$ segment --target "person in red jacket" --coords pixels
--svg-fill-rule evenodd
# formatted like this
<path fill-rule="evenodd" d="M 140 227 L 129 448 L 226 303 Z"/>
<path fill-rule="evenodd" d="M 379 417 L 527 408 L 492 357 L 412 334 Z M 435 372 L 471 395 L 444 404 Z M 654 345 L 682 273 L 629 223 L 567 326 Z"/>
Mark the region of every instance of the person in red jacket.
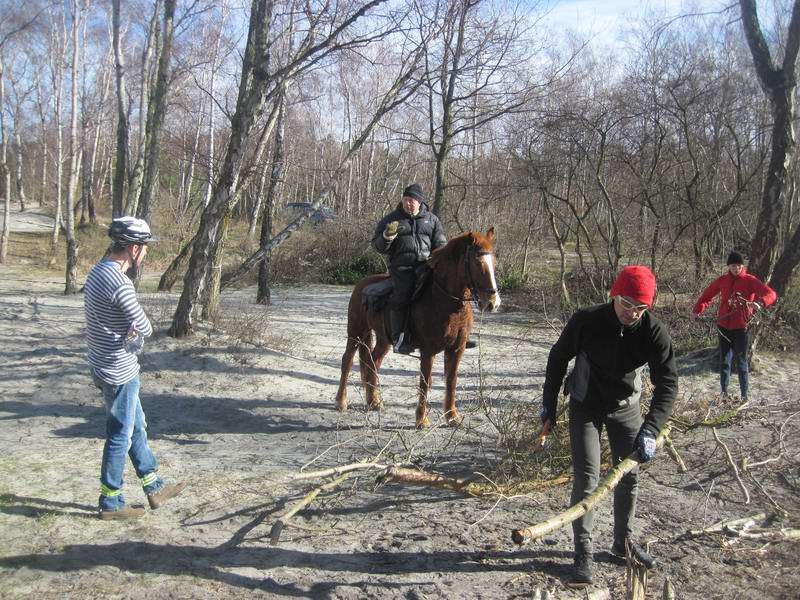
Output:
<path fill-rule="evenodd" d="M 728 272 L 715 280 L 704 291 L 696 303 L 692 311 L 693 321 L 705 311 L 717 295 L 721 296 L 717 321 L 718 325 L 720 358 L 720 383 L 722 394 L 727 395 L 732 363 L 736 358 L 742 400 L 747 402 L 748 394 L 749 373 L 747 355 L 748 345 L 747 328 L 755 312 L 773 304 L 777 298 L 776 292 L 756 277 L 746 272 L 742 255 L 736 251 L 731 251 L 727 260 Z"/>

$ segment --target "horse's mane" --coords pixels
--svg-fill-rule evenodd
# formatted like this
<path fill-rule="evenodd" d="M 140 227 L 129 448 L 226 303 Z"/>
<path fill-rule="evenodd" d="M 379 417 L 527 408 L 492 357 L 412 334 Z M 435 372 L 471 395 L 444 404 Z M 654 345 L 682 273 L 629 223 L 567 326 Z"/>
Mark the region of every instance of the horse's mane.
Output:
<path fill-rule="evenodd" d="M 485 235 L 479 232 L 466 232 L 453 238 L 445 245 L 433 251 L 431 258 L 429 260 L 429 264 L 433 269 L 440 263 L 455 260 L 460 260 L 471 245 L 476 245 L 480 250 L 489 251 L 493 251 L 493 241 Z"/>

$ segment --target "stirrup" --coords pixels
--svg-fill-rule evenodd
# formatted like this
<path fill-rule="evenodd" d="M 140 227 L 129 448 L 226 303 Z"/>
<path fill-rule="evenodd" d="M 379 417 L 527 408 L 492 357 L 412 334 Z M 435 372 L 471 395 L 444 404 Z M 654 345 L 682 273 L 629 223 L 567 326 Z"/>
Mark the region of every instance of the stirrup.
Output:
<path fill-rule="evenodd" d="M 405 338 L 405 334 L 403 331 L 398 337 L 396 342 L 393 346 L 393 352 L 406 355 L 411 354 L 415 348 L 410 344 L 406 342 Z"/>

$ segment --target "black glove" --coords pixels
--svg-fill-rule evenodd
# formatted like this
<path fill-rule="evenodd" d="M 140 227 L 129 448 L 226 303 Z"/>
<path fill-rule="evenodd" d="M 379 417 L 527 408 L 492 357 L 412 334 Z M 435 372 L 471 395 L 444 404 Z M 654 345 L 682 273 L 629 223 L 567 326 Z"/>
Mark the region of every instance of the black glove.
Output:
<path fill-rule="evenodd" d="M 555 428 L 556 420 L 556 415 L 547 411 L 547 409 L 543 407 L 540 412 L 540 417 L 543 426 L 547 421 L 550 421 L 551 426 Z"/>
<path fill-rule="evenodd" d="M 647 462 L 654 458 L 656 454 L 656 433 L 653 432 L 651 428 L 645 425 L 642 425 L 634 443 L 634 448 L 638 454 L 640 462 Z"/>

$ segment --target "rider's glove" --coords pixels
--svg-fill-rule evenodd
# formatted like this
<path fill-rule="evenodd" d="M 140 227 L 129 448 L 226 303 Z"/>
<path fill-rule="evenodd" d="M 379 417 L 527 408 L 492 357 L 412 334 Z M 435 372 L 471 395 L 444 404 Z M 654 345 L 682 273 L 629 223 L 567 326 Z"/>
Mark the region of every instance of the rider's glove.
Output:
<path fill-rule="evenodd" d="M 383 233 L 383 237 L 388 240 L 396 237 L 400 225 L 398 221 L 393 221 L 388 223 L 385 228 Z"/>
<path fill-rule="evenodd" d="M 647 462 L 655 457 L 656 453 L 656 435 L 647 425 L 642 425 L 634 443 L 634 447 L 638 454 L 640 462 Z"/>

